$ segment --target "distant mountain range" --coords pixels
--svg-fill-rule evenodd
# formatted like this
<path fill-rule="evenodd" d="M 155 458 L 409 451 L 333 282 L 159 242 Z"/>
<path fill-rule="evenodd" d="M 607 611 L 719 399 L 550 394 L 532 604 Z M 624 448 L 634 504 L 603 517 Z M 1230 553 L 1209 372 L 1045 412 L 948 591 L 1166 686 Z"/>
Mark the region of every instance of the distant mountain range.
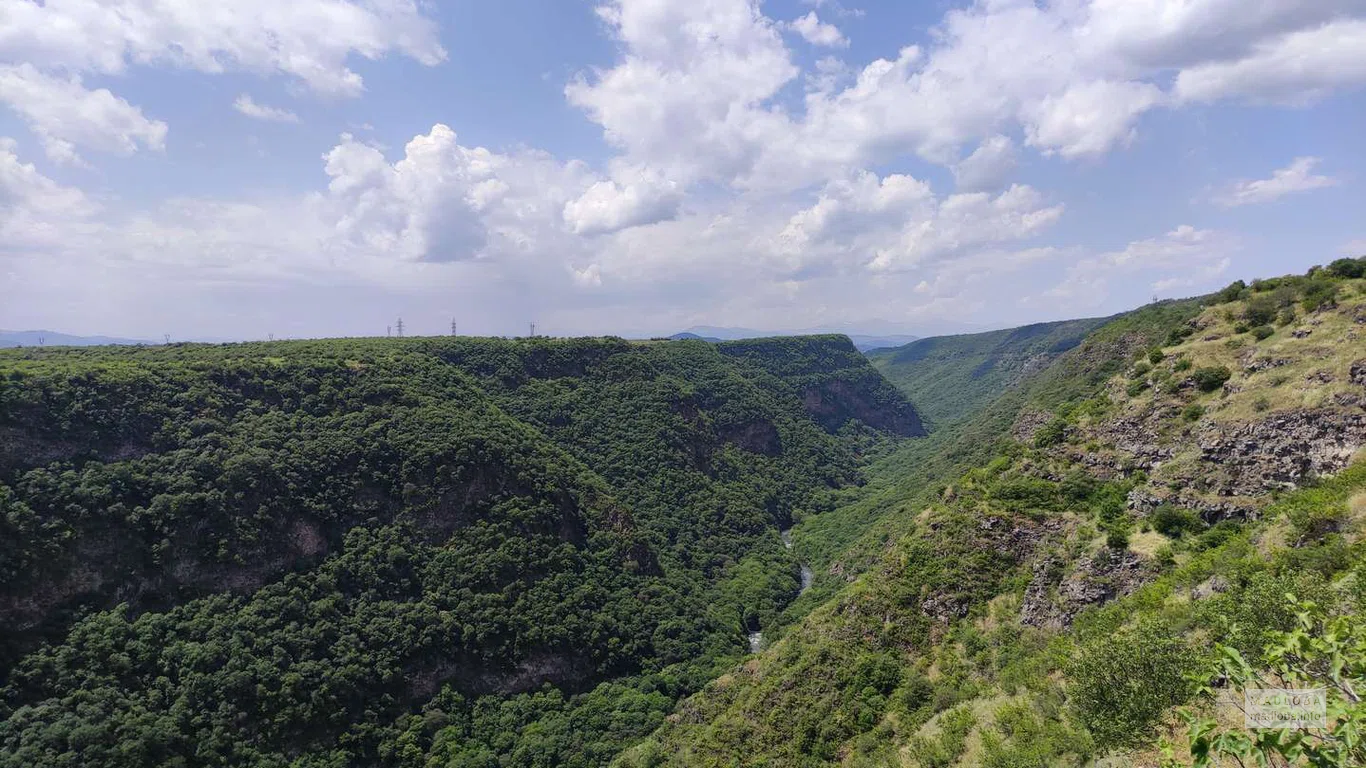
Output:
<path fill-rule="evenodd" d="M 135 345 L 158 343 L 153 341 L 101 336 L 79 336 L 52 331 L 42 330 L 12 331 L 0 329 L 0 347 L 57 346 Z"/>

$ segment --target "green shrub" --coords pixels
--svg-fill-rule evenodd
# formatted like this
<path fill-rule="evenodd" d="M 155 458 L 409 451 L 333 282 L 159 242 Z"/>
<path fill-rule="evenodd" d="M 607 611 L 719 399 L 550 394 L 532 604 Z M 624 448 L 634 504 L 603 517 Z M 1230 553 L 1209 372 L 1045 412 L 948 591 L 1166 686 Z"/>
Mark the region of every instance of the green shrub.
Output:
<path fill-rule="evenodd" d="M 1269 399 L 1264 396 L 1256 399 L 1253 404 L 1254 410 L 1260 413 L 1270 410 L 1271 406 Z"/>
<path fill-rule="evenodd" d="M 1044 448 L 1059 444 L 1064 441 L 1068 424 L 1064 418 L 1055 417 L 1035 433 L 1034 443 L 1035 447 Z"/>
<path fill-rule="evenodd" d="M 1276 324 L 1283 327 L 1294 323 L 1297 318 L 1295 311 L 1292 307 L 1287 307 L 1281 311 L 1277 318 Z"/>
<path fill-rule="evenodd" d="M 1320 280 L 1316 280 L 1305 288 L 1301 302 L 1303 309 L 1307 312 L 1312 312 L 1325 308 L 1329 308 L 1334 305 L 1340 285 L 1336 282 Z"/>
<path fill-rule="evenodd" d="M 1150 364 L 1143 362 L 1138 362 L 1133 368 L 1130 375 L 1134 380 L 1145 376 L 1152 371 L 1152 367 Z"/>
<path fill-rule="evenodd" d="M 1181 358 L 1176 361 L 1173 366 L 1173 370 L 1177 372 L 1183 372 L 1189 370 L 1193 367 L 1192 361 L 1186 358 Z"/>
<path fill-rule="evenodd" d="M 1160 363 L 1165 359 L 1165 355 L 1160 348 L 1153 348 L 1148 354 L 1148 359 L 1151 364 L 1156 365 Z"/>
<path fill-rule="evenodd" d="M 1231 378 L 1232 374 L 1229 368 L 1222 366 L 1216 367 L 1203 367 L 1196 370 L 1192 376 L 1196 385 L 1202 392 L 1212 392 L 1220 388 Z"/>
<path fill-rule="evenodd" d="M 1130 383 L 1126 388 L 1126 392 L 1129 397 L 1136 397 L 1150 387 L 1146 380 L 1138 380 Z"/>
<path fill-rule="evenodd" d="M 1181 412 L 1181 418 L 1187 421 L 1198 421 L 1205 417 L 1205 406 L 1196 403 L 1192 403 L 1185 408 L 1187 409 Z"/>
<path fill-rule="evenodd" d="M 1334 261 L 1326 267 L 1326 272 L 1334 277 L 1345 278 L 1360 278 L 1366 275 L 1366 259 L 1343 258 Z"/>
<path fill-rule="evenodd" d="M 1192 510 L 1169 505 L 1161 505 L 1151 514 L 1149 519 L 1154 529 L 1160 533 L 1171 538 L 1179 538 L 1188 533 L 1197 533 L 1203 531 L 1206 526 L 1203 520 Z"/>
<path fill-rule="evenodd" d="M 1216 301 L 1221 304 L 1237 301 L 1243 297 L 1247 289 L 1247 285 L 1243 280 L 1238 280 L 1221 290 L 1216 296 Z"/>
<path fill-rule="evenodd" d="M 1259 341 L 1265 340 L 1271 337 L 1275 332 L 1274 328 L 1268 325 L 1261 326 L 1258 326 L 1252 329 L 1253 336 Z"/>
<path fill-rule="evenodd" d="M 1129 544 L 1129 537 L 1127 526 L 1117 524 L 1110 527 L 1106 534 L 1106 546 L 1111 549 L 1120 551 L 1128 549 Z"/>
<path fill-rule="evenodd" d="M 1279 308 L 1272 296 L 1257 296 L 1247 302 L 1241 317 L 1250 326 L 1258 326 L 1270 324 L 1275 318 Z"/>
<path fill-rule="evenodd" d="M 1069 703 L 1078 719 L 1093 735 L 1098 746 L 1103 749 L 1133 745 L 1143 742 L 1168 708 L 1185 702 L 1194 692 L 1194 687 L 1186 677 L 1199 669 L 1198 655 L 1173 627 L 1147 620 L 1136 627 L 1100 637 L 1083 646 L 1066 669 Z"/>

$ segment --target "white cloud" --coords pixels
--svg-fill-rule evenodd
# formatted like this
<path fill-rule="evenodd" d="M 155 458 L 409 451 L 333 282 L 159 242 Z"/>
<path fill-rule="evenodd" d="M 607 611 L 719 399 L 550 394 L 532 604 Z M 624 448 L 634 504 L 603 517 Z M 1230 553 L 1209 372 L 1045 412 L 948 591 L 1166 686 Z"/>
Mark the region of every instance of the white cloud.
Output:
<path fill-rule="evenodd" d="M 983 141 L 973 153 L 952 168 L 958 188 L 963 191 L 991 191 L 1001 188 L 1015 169 L 1017 160 L 1014 143 L 1008 136 L 996 135 Z"/>
<path fill-rule="evenodd" d="M 564 205 L 564 218 L 574 233 L 582 235 L 598 235 L 669 219 L 677 215 L 682 198 L 681 192 L 676 184 L 638 167 L 620 168 L 613 178 L 595 183 L 580 196 Z"/>
<path fill-rule="evenodd" d="M 242 94 L 234 102 L 234 109 L 245 116 L 258 120 L 273 122 L 298 123 L 299 119 L 296 114 L 284 109 L 257 104 L 249 94 Z"/>
<path fill-rule="evenodd" d="M 163 149 L 167 128 L 165 123 L 146 118 L 140 110 L 105 89 L 87 90 L 78 76 L 58 77 L 45 75 L 28 63 L 17 66 L 0 66 L 0 102 L 5 102 L 26 120 L 52 160 L 67 163 L 81 162 L 76 149 L 89 149 L 123 155 L 133 154 L 140 146 L 158 150 Z"/>
<path fill-rule="evenodd" d="M 793 214 L 775 240 L 776 251 L 783 255 L 789 268 L 799 271 L 818 265 L 846 265 L 884 273 L 908 271 L 987 245 L 1026 239 L 1046 229 L 1062 215 L 1063 206 L 1048 206 L 1038 192 L 1020 184 L 994 197 L 985 193 L 960 193 L 938 199 L 927 184 L 906 175 L 891 175 L 879 180 L 874 174 L 865 171 L 852 180 L 831 183 L 813 206 Z"/>
<path fill-rule="evenodd" d="M 797 33 L 810 44 L 823 47 L 845 47 L 849 46 L 849 41 L 836 26 L 820 21 L 816 12 L 812 11 L 806 15 L 786 24 L 787 28 Z"/>
<path fill-rule="evenodd" d="M 23 248 L 60 246 L 68 237 L 82 229 L 84 219 L 96 212 L 97 208 L 80 190 L 60 185 L 37 171 L 33 165 L 20 162 L 15 141 L 0 136 L 0 255 Z"/>
<path fill-rule="evenodd" d="M 1069 268 L 1063 282 L 1038 297 L 1030 297 L 1026 302 L 1039 305 L 1064 301 L 1079 308 L 1101 306 L 1109 296 L 1112 285 L 1122 279 L 1125 285 L 1132 287 L 1140 276 L 1147 276 L 1151 290 L 1161 294 L 1177 289 L 1202 285 L 1224 273 L 1231 264 L 1231 257 L 1240 247 L 1238 241 L 1227 233 L 1182 225 L 1161 237 L 1132 242 L 1124 249 L 1082 259 Z"/>
<path fill-rule="evenodd" d="M 1330 89 L 1366 84 L 1366 19 L 1341 19 L 1313 28 L 1296 31 L 1274 39 L 1259 41 L 1250 54 L 1240 59 L 1204 62 L 1182 70 L 1177 77 L 1174 90 L 1178 98 L 1184 101 L 1206 102 L 1237 97 L 1258 101 L 1302 102 L 1318 97 Z"/>
<path fill-rule="evenodd" d="M 1107 152 L 1117 144 L 1127 144 L 1134 136 L 1133 124 L 1137 116 L 1160 102 L 1162 98 L 1161 91 L 1150 83 L 1096 81 L 1072 86 L 1062 93 L 1046 96 L 1036 106 L 1024 108 L 1029 117 L 1027 128 L 1029 144 L 1069 158 L 1100 155 Z"/>
<path fill-rule="evenodd" d="M 1339 183 L 1335 178 L 1311 173 L 1321 159 L 1313 157 L 1301 157 L 1296 159 L 1287 167 L 1274 171 L 1271 178 L 1237 183 L 1216 198 L 1215 202 L 1224 207 L 1233 207 L 1270 202 L 1286 195 L 1334 186 Z"/>
<path fill-rule="evenodd" d="M 361 77 L 346 66 L 352 54 L 375 60 L 392 50 L 432 66 L 446 58 L 433 25 L 413 0 L 378 0 L 363 3 L 350 0 L 239 0 L 215 5 L 211 13 L 197 0 L 69 0 L 41 3 L 32 0 L 0 0 L 0 58 L 41 63 L 44 68 L 83 72 L 122 73 L 129 64 L 166 64 L 212 73 L 237 70 L 267 74 L 279 72 L 296 78 L 318 93 L 354 97 L 364 89 Z"/>

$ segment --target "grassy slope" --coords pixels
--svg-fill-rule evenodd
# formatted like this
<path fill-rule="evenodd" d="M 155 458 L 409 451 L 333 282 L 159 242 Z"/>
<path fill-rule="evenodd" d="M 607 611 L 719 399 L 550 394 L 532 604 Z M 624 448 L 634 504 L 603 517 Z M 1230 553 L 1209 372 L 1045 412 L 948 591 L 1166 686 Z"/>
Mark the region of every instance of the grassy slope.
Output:
<path fill-rule="evenodd" d="M 947 425 L 971 415 L 989 403 L 1012 384 L 1046 367 L 1059 356 L 1081 343 L 1087 334 L 1104 324 L 1106 319 L 1086 319 L 1040 324 L 984 333 L 922 339 L 898 348 L 873 351 L 869 356 L 874 365 L 912 400 L 933 425 Z"/>
<path fill-rule="evenodd" d="M 1071 461 L 1072 447 L 1038 448 L 1000 440 L 1020 415 L 1037 411 L 1073 424 L 1081 440 L 1085 427 L 1140 409 L 1146 392 L 1129 398 L 1126 374 L 1138 354 L 1167 342 L 1167 357 L 1189 356 L 1197 366 L 1218 362 L 1230 352 L 1228 315 L 1241 313 L 1245 298 L 1207 311 L 1200 323 L 1226 323 L 1171 347 L 1169 335 L 1201 312 L 1196 302 L 1161 304 L 1112 320 L 1041 373 L 1001 397 L 967 423 L 885 457 L 860 497 L 799 527 L 797 540 L 842 574 L 864 574 L 845 586 L 826 576 L 832 599 L 812 610 L 768 650 L 687 701 L 655 736 L 623 757 L 619 765 L 730 765 L 742 755 L 746 765 L 817 766 L 1079 765 L 1110 745 L 1098 743 L 1070 700 L 1069 661 L 1117 636 L 1139 620 L 1158 622 L 1173 643 L 1192 633 L 1198 639 L 1183 655 L 1197 660 L 1215 638 L 1257 651 L 1256 633 L 1285 626 L 1289 618 L 1278 602 L 1285 591 L 1320 593 L 1366 555 L 1359 538 L 1366 465 L 1359 465 L 1332 482 L 1282 498 L 1256 523 L 1193 526 L 1164 536 L 1131 517 L 1123 502 L 1130 489 L 1149 487 L 1144 473 L 1099 483 Z M 1292 358 L 1289 370 L 1329 368 L 1341 383 L 1347 359 L 1362 356 L 1352 334 L 1362 283 L 1344 284 L 1338 309 L 1314 314 L 1312 342 L 1294 346 L 1289 325 L 1264 342 L 1266 351 Z M 1069 631 L 1023 625 L 1020 610 L 1039 563 L 1051 562 L 1062 577 L 1118 591 L 1119 600 L 1081 613 Z M 1287 380 L 1271 385 L 1257 381 L 1210 407 L 1210 419 L 1242 418 L 1248 401 L 1262 414 L 1324 403 L 1323 393 L 1303 393 Z M 1149 732 L 1135 724 L 1119 764 L 1153 764 Z M 1130 529 L 1128 552 L 1108 548 L 1103 528 Z M 1223 592 L 1197 602 L 1192 589 L 1218 574 Z M 1143 575 L 1131 584 L 1116 581 L 1115 564 L 1128 562 Z M 812 539 L 853 543 L 823 551 Z M 1143 647 L 1122 649 L 1141 656 Z"/>

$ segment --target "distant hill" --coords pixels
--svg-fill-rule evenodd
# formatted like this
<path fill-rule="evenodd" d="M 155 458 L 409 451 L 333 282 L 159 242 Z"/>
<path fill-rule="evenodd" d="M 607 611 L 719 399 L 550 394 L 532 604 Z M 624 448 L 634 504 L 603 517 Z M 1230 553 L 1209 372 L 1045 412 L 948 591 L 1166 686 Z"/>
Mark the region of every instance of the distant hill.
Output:
<path fill-rule="evenodd" d="M 916 340 L 921 336 L 902 333 L 889 333 L 883 334 L 854 332 L 848 327 L 827 327 L 807 329 L 767 331 L 738 327 L 695 326 L 668 338 L 675 339 L 700 339 L 713 342 L 778 337 L 835 334 L 847 336 L 859 351 L 867 353 L 872 350 L 901 346 Z"/>
<path fill-rule="evenodd" d="M 722 338 L 702 336 L 695 333 L 687 332 L 681 332 L 667 337 L 671 340 L 697 340 L 715 343 L 722 341 Z"/>
<path fill-rule="evenodd" d="M 152 341 L 102 336 L 79 336 L 44 330 L 13 331 L 0 329 L 0 347 L 37 346 L 86 346 L 156 344 Z"/>
<path fill-rule="evenodd" d="M 874 365 L 906 394 L 932 424 L 945 424 L 970 415 L 1024 376 L 1041 369 L 1078 344 L 1092 331 L 1106 323 L 1107 319 L 1084 319 L 1030 325 L 1018 328 L 975 334 L 921 339 L 893 349 L 880 349 L 868 355 Z"/>

